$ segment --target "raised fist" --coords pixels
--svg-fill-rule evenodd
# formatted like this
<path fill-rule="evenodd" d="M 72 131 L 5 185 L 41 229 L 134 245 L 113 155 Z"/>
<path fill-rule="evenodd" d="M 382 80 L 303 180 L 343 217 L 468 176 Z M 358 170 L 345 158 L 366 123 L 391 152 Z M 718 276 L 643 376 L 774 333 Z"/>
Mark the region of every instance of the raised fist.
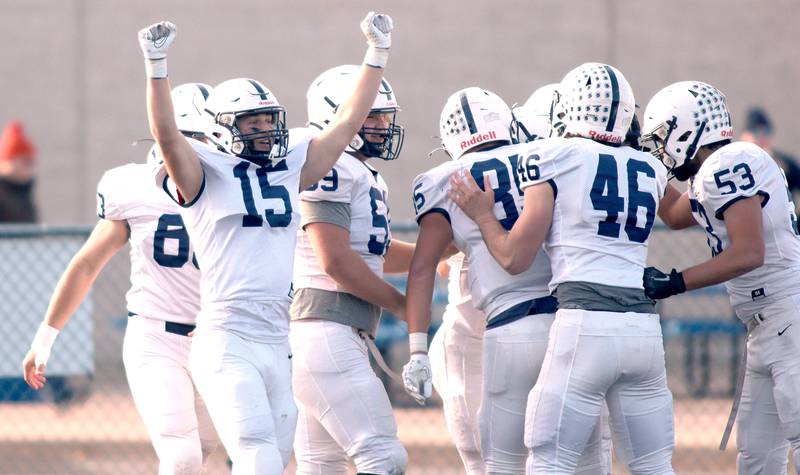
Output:
<path fill-rule="evenodd" d="M 159 60 L 165 58 L 168 48 L 174 40 L 177 34 L 177 27 L 172 23 L 167 21 L 163 21 L 149 26 L 139 31 L 138 36 L 139 41 L 144 57 L 151 60 Z"/>
<path fill-rule="evenodd" d="M 361 23 L 361 29 L 366 38 L 367 42 L 370 47 L 385 49 L 389 49 L 391 45 L 391 32 L 393 28 L 393 23 L 390 16 L 382 14 L 376 14 L 370 11 Z"/>

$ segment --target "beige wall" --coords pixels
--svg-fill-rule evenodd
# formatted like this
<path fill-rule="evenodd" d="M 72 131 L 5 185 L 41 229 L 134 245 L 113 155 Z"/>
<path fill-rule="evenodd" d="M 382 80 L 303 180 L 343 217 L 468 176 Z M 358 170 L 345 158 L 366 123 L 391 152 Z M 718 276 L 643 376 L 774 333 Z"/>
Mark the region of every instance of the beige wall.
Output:
<path fill-rule="evenodd" d="M 445 159 L 441 153 L 429 160 L 426 153 L 435 147 L 439 111 L 449 93 L 476 84 L 497 92 L 510 103 L 523 100 L 538 86 L 559 80 L 568 69 L 587 60 L 610 62 L 624 71 L 642 106 L 657 89 L 676 80 L 697 79 L 713 83 L 727 94 L 737 128 L 741 128 L 744 110 L 752 103 L 762 104 L 771 112 L 777 125 L 777 142 L 785 148 L 800 151 L 798 124 L 800 69 L 796 58 L 800 5 L 796 0 L 694 0 L 458 1 L 295 1 L 0 0 L 1 123 L 21 117 L 40 149 L 39 205 L 45 222 L 59 224 L 94 222 L 94 187 L 105 169 L 131 161 L 143 161 L 148 145 L 131 146 L 131 141 L 148 136 L 144 104 L 144 73 L 135 33 L 139 28 L 160 19 L 170 19 L 179 26 L 179 36 L 169 55 L 172 84 L 199 81 L 215 84 L 230 77 L 251 76 L 264 82 L 287 108 L 290 126 L 302 125 L 305 119 L 305 89 L 318 72 L 337 64 L 360 62 L 365 47 L 357 24 L 368 9 L 384 9 L 396 19 L 395 44 L 387 73 L 403 107 L 401 118 L 408 132 L 401 161 L 379 165 L 391 187 L 390 202 L 395 221 L 410 219 L 413 214 L 409 190 L 412 177 Z"/>

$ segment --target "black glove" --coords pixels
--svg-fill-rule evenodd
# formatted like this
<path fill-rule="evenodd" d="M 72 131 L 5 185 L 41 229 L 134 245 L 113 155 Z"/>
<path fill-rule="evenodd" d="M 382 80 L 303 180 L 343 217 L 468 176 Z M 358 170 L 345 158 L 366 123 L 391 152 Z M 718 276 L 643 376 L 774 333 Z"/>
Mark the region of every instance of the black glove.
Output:
<path fill-rule="evenodd" d="M 653 267 L 648 267 L 644 270 L 643 281 L 644 289 L 646 296 L 654 300 L 663 299 L 682 293 L 686 291 L 686 287 L 682 273 L 674 269 L 668 275 Z"/>

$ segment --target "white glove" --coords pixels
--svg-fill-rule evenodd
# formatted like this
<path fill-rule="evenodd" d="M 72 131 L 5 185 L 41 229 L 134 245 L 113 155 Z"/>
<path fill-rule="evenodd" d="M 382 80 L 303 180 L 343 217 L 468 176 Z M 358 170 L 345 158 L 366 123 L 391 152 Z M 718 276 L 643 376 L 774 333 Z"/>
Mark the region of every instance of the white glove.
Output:
<path fill-rule="evenodd" d="M 427 398 L 431 397 L 432 391 L 432 373 L 429 358 L 427 354 L 419 353 L 411 354 L 409 361 L 403 368 L 402 374 L 405 390 L 408 394 L 414 398 L 419 404 L 424 406 Z"/>
<path fill-rule="evenodd" d="M 139 31 L 138 36 L 140 47 L 146 60 L 145 66 L 148 78 L 167 78 L 167 64 L 166 60 L 167 50 L 174 40 L 177 34 L 177 28 L 172 22 L 163 21 L 149 26 Z"/>
<path fill-rule="evenodd" d="M 369 47 L 364 59 L 364 63 L 374 67 L 385 68 L 388 58 L 388 54 L 391 43 L 391 31 L 393 27 L 391 16 L 369 12 L 361 23 L 361 28 L 366 38 Z"/>

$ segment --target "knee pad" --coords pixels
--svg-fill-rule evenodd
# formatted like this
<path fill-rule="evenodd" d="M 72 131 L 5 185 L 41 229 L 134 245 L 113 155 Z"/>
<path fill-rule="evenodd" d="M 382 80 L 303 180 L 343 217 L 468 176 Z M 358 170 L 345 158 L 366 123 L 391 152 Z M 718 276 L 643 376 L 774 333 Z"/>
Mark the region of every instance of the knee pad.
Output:
<path fill-rule="evenodd" d="M 201 473 L 203 466 L 203 458 L 202 453 L 198 444 L 191 441 L 176 441 L 169 443 L 161 443 L 159 453 L 159 475 L 197 475 Z"/>
<path fill-rule="evenodd" d="M 355 444 L 348 452 L 353 461 L 356 466 L 358 473 L 365 474 L 369 474 L 404 475 L 408 461 L 408 456 L 407 452 L 400 442 L 396 438 L 390 441 L 385 438 L 373 438 L 373 439 Z"/>

